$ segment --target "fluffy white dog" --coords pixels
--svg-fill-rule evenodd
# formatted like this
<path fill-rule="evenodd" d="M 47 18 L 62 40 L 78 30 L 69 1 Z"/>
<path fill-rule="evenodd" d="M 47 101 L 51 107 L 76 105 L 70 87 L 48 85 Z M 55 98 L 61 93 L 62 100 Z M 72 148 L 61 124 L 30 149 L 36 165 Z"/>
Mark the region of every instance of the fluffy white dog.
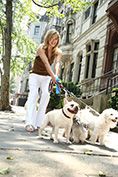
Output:
<path fill-rule="evenodd" d="M 52 142 L 57 143 L 58 143 L 58 134 L 59 128 L 64 128 L 67 136 L 66 137 L 66 142 L 68 143 L 72 143 L 69 140 L 71 128 L 73 123 L 73 119 L 75 115 L 78 111 L 79 107 L 78 103 L 77 103 L 73 101 L 68 102 L 65 98 L 64 103 L 64 107 L 61 109 L 56 109 L 51 111 L 47 113 L 43 123 L 39 130 L 39 137 L 41 137 L 41 133 L 44 129 L 44 128 L 50 124 L 52 125 L 51 139 L 55 140 Z M 54 132 L 54 137 L 52 137 L 52 136 Z"/>
<path fill-rule="evenodd" d="M 100 114 L 99 115 L 95 115 L 92 113 L 90 108 L 84 108 L 86 109 L 81 109 L 76 115 L 76 117 L 80 119 L 81 123 L 86 124 L 88 128 L 88 134 L 92 143 L 95 143 L 97 140 L 102 146 L 105 142 L 105 137 L 109 131 L 111 129 L 115 127 L 116 127 L 116 126 L 118 122 L 118 111 L 117 111 L 111 108 L 107 109 L 106 109 Z"/>
<path fill-rule="evenodd" d="M 82 143 L 83 144 L 87 138 L 88 136 L 88 126 L 87 128 L 86 124 L 81 123 L 80 120 L 75 118 L 73 122 L 73 123 L 71 130 L 70 139 L 73 143 Z"/>
<path fill-rule="evenodd" d="M 116 126 L 118 122 L 118 111 L 115 110 L 111 108 L 104 110 L 97 119 L 95 124 L 94 129 L 92 133 L 92 135 L 90 139 L 92 143 L 95 143 L 98 139 L 98 142 L 102 145 L 106 144 L 105 143 L 105 137 L 109 131 L 111 129 L 115 127 L 116 127 Z"/>
<path fill-rule="evenodd" d="M 93 114 L 91 111 L 92 110 L 88 107 L 84 107 L 86 108 L 84 109 L 79 110 L 75 117 L 77 118 L 75 119 L 77 119 L 82 123 L 80 124 L 86 125 L 86 126 L 88 129 L 88 136 L 90 137 L 93 130 L 95 126 L 96 122 L 96 121 L 98 118 L 98 116 L 94 115 Z"/>

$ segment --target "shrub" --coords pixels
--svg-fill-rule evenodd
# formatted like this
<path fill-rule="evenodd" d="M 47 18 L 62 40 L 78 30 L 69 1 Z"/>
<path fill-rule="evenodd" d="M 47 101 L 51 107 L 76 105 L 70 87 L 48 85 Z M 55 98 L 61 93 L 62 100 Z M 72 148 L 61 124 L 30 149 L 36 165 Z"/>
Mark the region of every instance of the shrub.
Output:
<path fill-rule="evenodd" d="M 68 90 L 74 94 L 75 96 L 80 97 L 81 93 L 80 88 L 80 86 L 75 84 L 72 82 L 62 82 L 63 86 Z"/>
<path fill-rule="evenodd" d="M 51 110 L 55 109 L 59 109 L 63 107 L 63 101 L 65 94 L 64 96 L 64 92 L 63 89 L 62 89 L 60 94 L 56 94 L 55 88 L 54 86 L 54 91 L 55 92 L 51 93 L 50 101 L 48 107 L 48 111 Z M 62 84 L 67 90 L 71 92 L 78 97 L 81 95 L 80 88 L 79 86 L 71 82 L 62 82 Z"/>
<path fill-rule="evenodd" d="M 113 108 L 114 109 L 118 110 L 118 88 L 113 88 L 112 91 L 111 98 L 110 96 L 109 102 L 109 106 Z"/>

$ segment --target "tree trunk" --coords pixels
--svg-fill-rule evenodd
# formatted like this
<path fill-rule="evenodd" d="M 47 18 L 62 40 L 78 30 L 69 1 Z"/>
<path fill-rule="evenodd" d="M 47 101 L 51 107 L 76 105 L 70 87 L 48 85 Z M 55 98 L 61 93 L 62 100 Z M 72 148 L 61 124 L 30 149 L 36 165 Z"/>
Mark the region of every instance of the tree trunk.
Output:
<path fill-rule="evenodd" d="M 10 110 L 9 99 L 9 88 L 10 72 L 10 68 L 11 52 L 11 41 L 12 25 L 12 1 L 14 0 L 6 0 L 6 26 L 4 30 L 4 34 L 5 46 L 4 45 L 5 49 L 5 53 L 3 57 L 3 72 L 1 78 L 1 106 L 0 104 L 1 108 L 0 109 L 3 110 Z"/>

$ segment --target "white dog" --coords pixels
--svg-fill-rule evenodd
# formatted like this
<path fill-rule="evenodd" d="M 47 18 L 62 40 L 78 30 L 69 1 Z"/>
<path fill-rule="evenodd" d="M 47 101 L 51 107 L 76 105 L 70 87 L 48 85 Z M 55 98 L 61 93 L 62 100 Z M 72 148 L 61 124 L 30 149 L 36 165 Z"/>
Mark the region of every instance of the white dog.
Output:
<path fill-rule="evenodd" d="M 68 102 L 67 100 L 64 100 L 65 104 L 64 102 L 64 107 L 61 109 L 56 109 L 51 111 L 47 113 L 43 123 L 39 130 L 39 138 L 41 135 L 41 133 L 48 124 L 51 124 L 52 126 L 51 138 L 54 139 L 54 143 L 58 143 L 58 134 L 59 128 L 64 128 L 67 134 L 66 141 L 68 143 L 70 143 L 69 139 L 70 135 L 71 128 L 73 123 L 73 119 L 75 115 L 78 111 L 79 107 L 78 103 L 77 103 L 73 101 Z M 55 134 L 54 138 L 52 136 L 53 132 Z"/>
<path fill-rule="evenodd" d="M 76 119 L 80 120 L 81 124 L 86 125 L 86 126 L 88 129 L 88 136 L 90 137 L 92 132 L 94 129 L 96 122 L 98 118 L 98 116 L 94 115 L 93 114 L 91 111 L 92 110 L 88 107 L 84 107 L 86 108 L 84 109 L 79 110 L 75 117 L 76 117 Z"/>
<path fill-rule="evenodd" d="M 70 140 L 72 140 L 72 142 L 77 143 L 82 143 L 83 144 L 87 138 L 88 136 L 88 126 L 87 128 L 86 124 L 81 123 L 80 120 L 75 118 L 73 122 L 72 128 L 71 129 Z"/>
<path fill-rule="evenodd" d="M 115 110 L 111 108 L 104 110 L 97 119 L 95 124 L 94 129 L 92 133 L 92 135 L 90 139 L 92 143 L 95 143 L 98 139 L 98 142 L 102 145 L 104 145 L 105 136 L 106 136 L 110 129 L 116 127 L 116 126 L 118 122 L 118 111 Z"/>

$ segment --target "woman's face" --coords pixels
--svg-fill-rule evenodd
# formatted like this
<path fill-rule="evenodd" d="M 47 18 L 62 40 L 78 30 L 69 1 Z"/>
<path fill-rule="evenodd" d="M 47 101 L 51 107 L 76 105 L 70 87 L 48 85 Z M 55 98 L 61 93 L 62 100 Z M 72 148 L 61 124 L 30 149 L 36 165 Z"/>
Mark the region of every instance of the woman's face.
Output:
<path fill-rule="evenodd" d="M 54 35 L 53 35 L 49 42 L 49 44 L 51 47 L 55 47 L 57 45 L 59 38 L 56 34 Z"/>

